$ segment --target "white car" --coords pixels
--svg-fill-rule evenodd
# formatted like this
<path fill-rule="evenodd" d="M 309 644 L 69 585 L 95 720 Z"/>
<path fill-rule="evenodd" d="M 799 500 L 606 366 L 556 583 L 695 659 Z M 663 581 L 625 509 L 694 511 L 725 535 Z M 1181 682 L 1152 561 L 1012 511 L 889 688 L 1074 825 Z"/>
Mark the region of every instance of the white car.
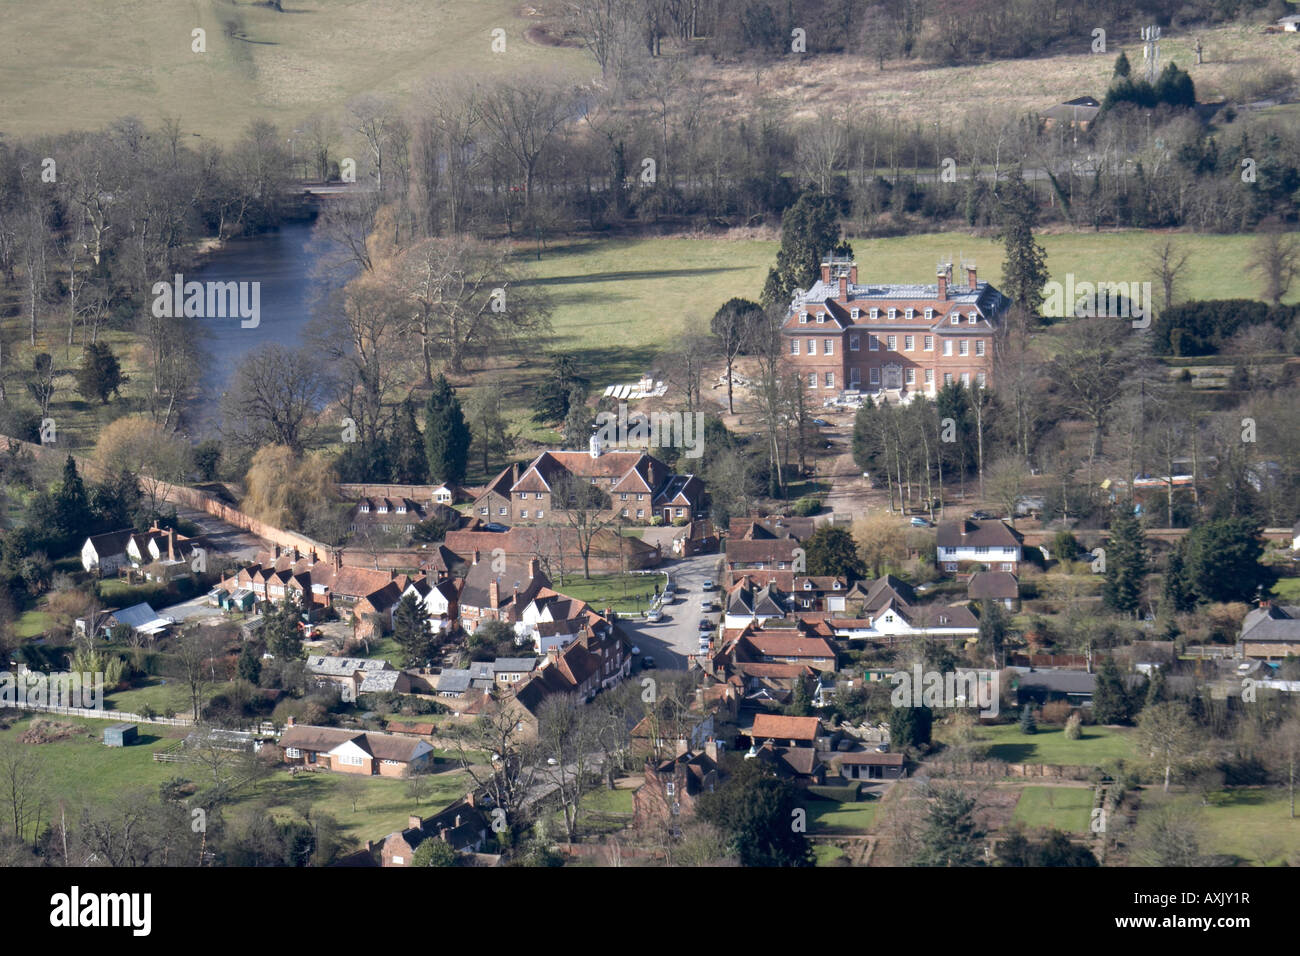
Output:
<path fill-rule="evenodd" d="M 663 614 L 661 610 L 657 608 L 655 608 L 648 611 L 646 618 L 649 623 L 659 623 L 663 618 Z"/>

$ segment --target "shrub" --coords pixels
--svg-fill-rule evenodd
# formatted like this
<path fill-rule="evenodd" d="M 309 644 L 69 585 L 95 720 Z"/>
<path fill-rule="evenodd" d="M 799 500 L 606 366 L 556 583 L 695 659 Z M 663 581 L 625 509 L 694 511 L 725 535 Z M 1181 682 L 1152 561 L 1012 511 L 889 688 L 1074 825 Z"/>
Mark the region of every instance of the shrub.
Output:
<path fill-rule="evenodd" d="M 814 496 L 806 496 L 798 499 L 790 506 L 790 510 L 793 515 L 800 516 L 809 516 L 814 515 L 820 512 L 823 506 L 823 502 L 821 498 Z"/>
<path fill-rule="evenodd" d="M 1065 725 L 1073 709 L 1067 701 L 1053 701 L 1044 705 L 1041 710 L 1041 719 L 1046 723 L 1054 725 Z"/>
<path fill-rule="evenodd" d="M 1079 714 L 1076 712 L 1070 714 L 1065 724 L 1064 734 L 1067 739 L 1074 740 L 1080 739 L 1082 722 Z"/>

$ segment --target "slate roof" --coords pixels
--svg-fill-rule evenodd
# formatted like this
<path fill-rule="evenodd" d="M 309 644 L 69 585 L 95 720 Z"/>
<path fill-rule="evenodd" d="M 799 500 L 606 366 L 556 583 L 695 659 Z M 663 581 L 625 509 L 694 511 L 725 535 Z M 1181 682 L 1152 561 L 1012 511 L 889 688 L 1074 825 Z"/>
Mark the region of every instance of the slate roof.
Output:
<path fill-rule="evenodd" d="M 993 547 L 1020 547 L 1023 537 L 999 519 L 977 521 L 970 519 L 942 523 L 937 530 L 936 543 L 938 547 L 949 548 Z"/>
<path fill-rule="evenodd" d="M 1300 641 L 1300 606 L 1270 605 L 1269 607 L 1252 609 L 1244 618 L 1239 640 L 1256 642 L 1265 641 L 1291 642 Z"/>
<path fill-rule="evenodd" d="M 975 600 L 990 599 L 998 600 L 1019 598 L 1018 580 L 1012 573 L 1000 571 L 981 571 L 972 575 L 967 588 L 968 597 Z"/>
<path fill-rule="evenodd" d="M 388 661 L 381 659 L 339 657 L 334 656 L 308 656 L 305 669 L 310 673 L 331 676 L 350 676 L 359 671 L 363 672 L 393 670 L 392 666 Z"/>

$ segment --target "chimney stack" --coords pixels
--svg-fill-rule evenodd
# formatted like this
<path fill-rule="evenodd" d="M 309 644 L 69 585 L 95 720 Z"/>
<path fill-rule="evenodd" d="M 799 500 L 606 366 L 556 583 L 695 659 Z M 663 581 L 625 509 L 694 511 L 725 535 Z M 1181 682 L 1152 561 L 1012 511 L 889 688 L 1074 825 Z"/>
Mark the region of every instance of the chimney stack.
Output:
<path fill-rule="evenodd" d="M 287 727 L 293 727 L 295 724 L 295 719 L 292 715 L 287 717 Z"/>
<path fill-rule="evenodd" d="M 717 763 L 719 759 L 718 746 L 715 738 L 710 738 L 706 741 L 705 748 L 705 753 L 710 759 Z"/>
<path fill-rule="evenodd" d="M 454 818 L 454 828 L 459 828 L 462 823 L 462 819 L 460 814 L 456 814 Z"/>
<path fill-rule="evenodd" d="M 439 830 L 439 839 L 444 843 L 448 842 L 448 836 L 450 832 L 449 828 L 444 827 Z"/>
<path fill-rule="evenodd" d="M 975 265 L 972 263 L 966 265 L 969 289 L 972 291 L 977 291 L 977 273 Z"/>
<path fill-rule="evenodd" d="M 858 267 L 856 262 L 850 263 L 849 272 L 849 282 L 854 285 L 858 284 Z"/>
<path fill-rule="evenodd" d="M 274 557 L 278 559 L 281 555 L 281 548 L 279 544 L 274 544 Z"/>
<path fill-rule="evenodd" d="M 947 266 L 943 263 L 938 263 L 937 272 L 938 298 L 945 301 L 948 297 L 948 288 L 950 273 L 950 266 Z"/>
<path fill-rule="evenodd" d="M 480 552 L 477 548 L 473 550 L 472 560 L 472 564 L 477 565 L 480 560 Z"/>
<path fill-rule="evenodd" d="M 839 300 L 844 301 L 848 301 L 848 289 L 849 279 L 846 273 L 842 272 L 839 276 Z"/>
<path fill-rule="evenodd" d="M 530 579 L 536 578 L 539 572 L 539 564 L 538 559 L 534 556 L 529 559 L 528 566 L 529 577 Z"/>
<path fill-rule="evenodd" d="M 175 530 L 169 527 L 168 532 L 168 560 L 175 561 Z"/>
<path fill-rule="evenodd" d="M 422 819 L 417 815 L 410 815 L 408 818 L 408 828 L 413 829 L 419 829 L 422 825 Z"/>
<path fill-rule="evenodd" d="M 829 284 L 831 278 L 830 273 L 831 269 L 829 259 L 821 263 L 821 277 L 823 282 Z"/>
<path fill-rule="evenodd" d="M 498 609 L 500 605 L 499 586 L 499 582 L 494 578 L 489 585 L 489 606 L 494 609 Z"/>

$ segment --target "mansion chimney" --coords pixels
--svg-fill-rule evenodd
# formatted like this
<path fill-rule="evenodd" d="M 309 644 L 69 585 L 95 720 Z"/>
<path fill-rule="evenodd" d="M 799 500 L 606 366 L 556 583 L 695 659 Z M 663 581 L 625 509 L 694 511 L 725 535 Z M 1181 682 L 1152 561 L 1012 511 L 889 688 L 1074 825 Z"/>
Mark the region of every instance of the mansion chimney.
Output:
<path fill-rule="evenodd" d="M 856 260 L 849 265 L 849 280 L 850 284 L 854 285 L 858 284 L 858 268 Z"/>
<path fill-rule="evenodd" d="M 974 264 L 970 263 L 965 265 L 968 281 L 968 286 L 970 291 L 977 291 L 977 272 Z"/>
<path fill-rule="evenodd" d="M 937 276 L 938 298 L 945 301 L 948 297 L 948 289 L 951 272 L 951 266 L 944 263 L 939 263 L 937 270 Z"/>
<path fill-rule="evenodd" d="M 408 815 L 408 828 L 413 829 L 421 829 L 423 821 L 418 815 Z"/>
<path fill-rule="evenodd" d="M 530 581 L 536 578 L 539 573 L 539 563 L 537 557 L 536 556 L 529 558 L 528 567 L 528 572 Z"/>
<path fill-rule="evenodd" d="M 839 276 L 839 301 L 848 301 L 848 292 L 849 278 L 847 273 L 841 272 Z"/>
<path fill-rule="evenodd" d="M 829 259 L 822 262 L 820 267 L 821 269 L 821 276 L 822 282 L 829 284 L 831 277 L 831 265 Z"/>

